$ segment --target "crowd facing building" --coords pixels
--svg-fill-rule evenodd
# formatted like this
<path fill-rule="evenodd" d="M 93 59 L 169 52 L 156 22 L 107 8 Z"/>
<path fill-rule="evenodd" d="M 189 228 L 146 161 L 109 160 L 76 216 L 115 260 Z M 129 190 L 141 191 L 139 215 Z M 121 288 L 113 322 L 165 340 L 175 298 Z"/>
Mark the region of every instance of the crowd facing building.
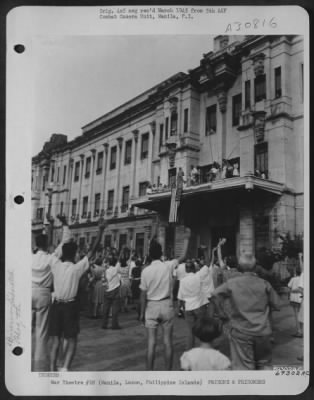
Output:
<path fill-rule="evenodd" d="M 97 221 L 102 215 L 110 222 L 101 245 L 119 247 L 126 245 L 142 255 L 146 254 L 154 228 L 165 253 L 180 253 L 184 225 L 191 227 L 192 234 L 189 253 L 196 256 L 202 244 L 216 244 L 221 235 L 227 239 L 225 253 L 239 255 L 244 251 L 254 251 L 260 248 L 273 248 L 278 246 L 282 235 L 290 232 L 291 236 L 303 233 L 304 155 L 303 89 L 303 37 L 295 35 L 268 36 L 219 36 L 214 39 L 214 50 L 202 55 L 199 65 L 185 73 L 179 72 L 124 104 L 84 126 L 81 135 L 70 141 L 62 134 L 53 134 L 40 153 L 32 158 L 32 231 L 33 236 L 52 225 L 54 246 L 61 240 L 61 229 L 55 217 L 59 214 L 66 214 L 73 233 L 80 247 L 90 246 L 97 234 Z M 179 168 L 184 172 L 184 185 L 179 210 L 179 219 L 176 225 L 168 223 L 172 187 L 176 181 Z M 47 221 L 47 211 L 55 220 Z"/>

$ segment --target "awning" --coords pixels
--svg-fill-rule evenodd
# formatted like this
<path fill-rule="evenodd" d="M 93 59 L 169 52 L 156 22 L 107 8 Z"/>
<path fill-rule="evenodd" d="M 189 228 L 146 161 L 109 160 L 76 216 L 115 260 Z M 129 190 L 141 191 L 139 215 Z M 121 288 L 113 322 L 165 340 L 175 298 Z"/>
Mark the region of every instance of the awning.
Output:
<path fill-rule="evenodd" d="M 217 180 L 212 182 L 186 187 L 183 190 L 183 198 L 188 198 L 207 193 L 207 194 L 225 191 L 244 190 L 251 192 L 255 189 L 269 192 L 280 196 L 286 188 L 283 184 L 273 181 L 256 177 L 250 174 L 242 177 L 237 177 Z M 171 189 L 165 189 L 165 190 L 153 193 L 131 201 L 131 205 L 141 208 L 158 211 L 159 209 L 169 205 L 171 194 Z"/>

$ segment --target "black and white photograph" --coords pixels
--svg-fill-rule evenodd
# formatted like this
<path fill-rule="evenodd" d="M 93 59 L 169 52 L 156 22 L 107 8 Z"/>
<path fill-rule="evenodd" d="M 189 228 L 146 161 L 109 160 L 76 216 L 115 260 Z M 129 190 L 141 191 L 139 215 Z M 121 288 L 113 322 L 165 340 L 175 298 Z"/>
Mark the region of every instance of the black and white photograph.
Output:
<path fill-rule="evenodd" d="M 308 336 L 308 321 L 304 315 L 309 264 L 305 246 L 307 239 L 307 180 L 305 169 L 307 134 L 305 116 L 305 36 L 297 33 L 237 33 L 233 24 L 222 32 L 126 34 L 38 35 L 32 45 L 32 74 L 30 100 L 32 134 L 27 152 L 30 184 L 29 205 L 29 281 L 23 280 L 29 288 L 31 308 L 24 318 L 29 334 L 28 369 L 39 376 L 62 376 L 63 384 L 76 380 L 74 372 L 142 371 L 133 383 L 140 386 L 163 376 L 167 381 L 175 370 L 187 386 L 194 371 L 207 371 L 207 379 L 225 379 L 235 371 L 240 379 L 262 379 L 264 371 L 274 378 L 287 368 L 295 376 L 308 375 L 308 357 L 304 338 Z M 172 10 L 150 8 L 149 15 L 182 15 Z M 109 8 L 98 10 L 105 23 L 113 18 Z"/>

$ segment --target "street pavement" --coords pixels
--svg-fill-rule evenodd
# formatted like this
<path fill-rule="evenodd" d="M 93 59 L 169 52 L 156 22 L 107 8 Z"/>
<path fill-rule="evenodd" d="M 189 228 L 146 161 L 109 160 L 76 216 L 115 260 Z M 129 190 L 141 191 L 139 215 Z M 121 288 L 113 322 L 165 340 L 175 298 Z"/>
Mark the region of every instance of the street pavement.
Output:
<path fill-rule="evenodd" d="M 120 320 L 121 330 L 101 329 L 102 321 L 91 319 L 83 312 L 81 316 L 81 331 L 79 337 L 77 352 L 73 362 L 71 370 L 76 371 L 138 371 L 145 370 L 146 340 L 145 328 L 137 320 L 135 311 L 131 309 L 128 313 L 120 313 Z M 303 353 L 303 339 L 293 337 L 292 335 L 295 331 L 293 313 L 286 296 L 283 297 L 281 311 L 273 313 L 274 340 L 273 349 L 273 365 L 298 366 L 303 364 L 296 359 Z M 176 317 L 174 328 L 174 361 L 173 370 L 180 370 L 180 357 L 185 350 L 186 328 L 184 319 Z M 164 366 L 162 338 L 159 331 L 156 351 L 155 370 L 163 370 Z M 224 334 L 215 341 L 214 347 L 227 355 L 229 354 L 228 341 Z"/>

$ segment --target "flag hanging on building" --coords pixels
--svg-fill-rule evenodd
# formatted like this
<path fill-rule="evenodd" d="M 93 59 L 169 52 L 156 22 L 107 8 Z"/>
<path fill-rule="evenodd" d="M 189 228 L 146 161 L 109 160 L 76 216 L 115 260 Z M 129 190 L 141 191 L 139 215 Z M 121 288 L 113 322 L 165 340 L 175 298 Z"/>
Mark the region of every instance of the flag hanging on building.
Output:
<path fill-rule="evenodd" d="M 175 223 L 177 222 L 178 210 L 181 200 L 182 193 L 183 189 L 182 190 L 182 185 L 180 185 L 177 187 L 172 188 L 171 195 L 171 200 L 169 216 L 169 223 Z"/>

